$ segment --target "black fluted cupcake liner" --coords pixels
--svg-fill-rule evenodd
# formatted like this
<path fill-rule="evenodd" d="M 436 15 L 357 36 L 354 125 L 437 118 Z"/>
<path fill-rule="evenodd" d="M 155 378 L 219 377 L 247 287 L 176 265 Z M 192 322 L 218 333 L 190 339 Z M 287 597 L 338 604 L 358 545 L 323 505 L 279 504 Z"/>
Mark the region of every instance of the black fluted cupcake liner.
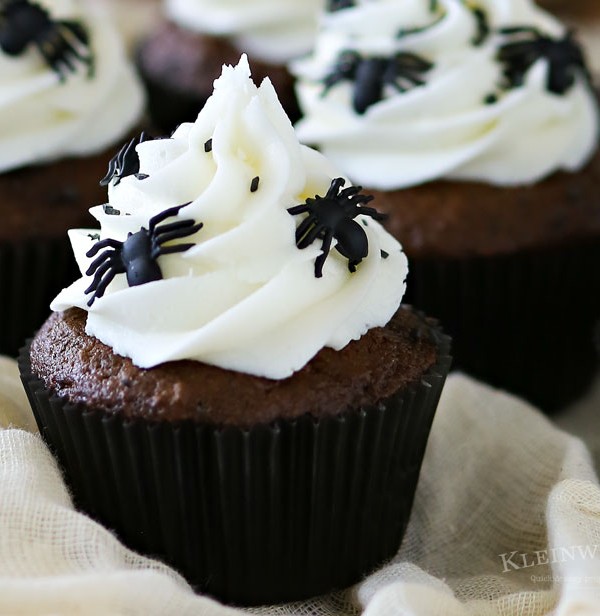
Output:
<path fill-rule="evenodd" d="M 41 325 L 51 312 L 49 306 L 52 300 L 63 287 L 67 286 L 79 275 L 67 236 L 57 239 L 42 239 L 13 241 L 0 241 L 0 354 L 15 356 L 24 343 Z"/>
<path fill-rule="evenodd" d="M 594 326 L 600 316 L 600 240 L 595 240 L 575 246 L 564 246 L 500 256 L 453 259 L 411 259 L 407 299 L 419 309 L 439 319 L 453 339 L 453 366 L 493 385 L 520 395 L 549 414 L 561 409 L 585 393 L 600 366 L 594 340 Z"/>
<path fill-rule="evenodd" d="M 436 365 L 418 382 L 375 406 L 317 420 L 310 415 L 247 429 L 217 427 L 186 422 L 178 423 L 127 420 L 56 397 L 31 372 L 28 346 L 22 350 L 19 361 L 23 381 L 41 433 L 62 464 L 78 506 L 111 529 L 130 547 L 165 560 L 179 570 L 195 588 L 229 603 L 252 605 L 297 600 L 351 585 L 396 553 L 407 525 L 429 431 L 450 363 L 448 336 L 431 329 L 440 350 Z"/>

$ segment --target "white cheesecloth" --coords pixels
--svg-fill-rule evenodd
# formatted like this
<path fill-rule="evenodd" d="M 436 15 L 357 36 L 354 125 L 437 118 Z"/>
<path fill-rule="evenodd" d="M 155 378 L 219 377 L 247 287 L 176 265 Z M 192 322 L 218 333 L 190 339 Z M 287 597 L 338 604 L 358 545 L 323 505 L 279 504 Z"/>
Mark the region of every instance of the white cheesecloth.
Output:
<path fill-rule="evenodd" d="M 456 373 L 448 378 L 429 441 L 411 519 L 402 547 L 394 560 L 354 587 L 332 595 L 300 603 L 248 610 L 253 613 L 277 616 L 339 615 L 392 616 L 583 615 L 600 613 L 600 491 L 589 452 L 581 441 L 561 430 L 527 404 Z M 38 435 L 12 360 L 0 360 L 0 426 L 13 426 L 0 431 L 0 615 L 80 614 L 181 615 L 223 616 L 245 613 L 194 594 L 182 578 L 165 565 L 136 554 L 121 545 L 109 531 L 74 509 L 56 464 Z M 594 393 L 586 403 L 590 411 L 600 408 L 600 396 Z M 569 421 L 581 424 L 583 403 Z"/>

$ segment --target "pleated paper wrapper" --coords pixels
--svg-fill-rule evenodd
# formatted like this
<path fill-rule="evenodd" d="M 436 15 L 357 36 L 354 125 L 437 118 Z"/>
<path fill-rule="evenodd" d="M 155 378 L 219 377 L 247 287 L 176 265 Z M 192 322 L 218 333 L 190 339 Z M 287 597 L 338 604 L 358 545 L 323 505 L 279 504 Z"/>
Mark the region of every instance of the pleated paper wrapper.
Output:
<path fill-rule="evenodd" d="M 406 527 L 431 425 L 450 363 L 450 339 L 439 330 L 431 329 L 439 348 L 437 363 L 416 383 L 376 405 L 318 419 L 309 415 L 246 429 L 217 427 L 190 422 L 174 423 L 125 419 L 54 396 L 30 370 L 29 347 L 23 348 L 19 361 L 23 381 L 42 435 L 59 460 L 78 506 L 112 530 L 130 547 L 163 560 L 182 573 L 195 589 L 229 603 L 244 605 L 271 604 L 314 596 L 355 583 L 397 552 Z"/>

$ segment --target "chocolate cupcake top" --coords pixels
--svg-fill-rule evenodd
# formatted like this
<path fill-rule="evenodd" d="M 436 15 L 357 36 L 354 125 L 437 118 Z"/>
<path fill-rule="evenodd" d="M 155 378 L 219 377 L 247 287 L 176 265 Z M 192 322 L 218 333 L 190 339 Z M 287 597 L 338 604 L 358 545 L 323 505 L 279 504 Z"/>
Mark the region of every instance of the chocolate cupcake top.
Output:
<path fill-rule="evenodd" d="M 325 16 L 313 56 L 292 66 L 301 81 L 297 91 L 306 117 L 296 126 L 301 140 L 317 146 L 354 181 L 383 190 L 402 188 L 441 178 L 483 181 L 500 185 L 531 184 L 557 170 L 577 171 L 588 161 L 596 147 L 598 134 L 598 111 L 581 50 L 570 32 L 530 0 L 350 0 L 330 3 L 331 12 Z"/>
<path fill-rule="evenodd" d="M 122 43 L 113 25 L 102 12 L 86 1 L 62 0 L 7 0 L 0 4 L 0 172 L 67 156 L 83 156 L 101 151 L 124 136 L 139 119 L 143 108 L 142 89 L 126 57 Z"/>
<path fill-rule="evenodd" d="M 282 64 L 309 51 L 312 47 L 317 28 L 317 17 L 324 0 L 166 0 L 166 13 L 175 22 L 185 28 L 215 36 L 225 36 L 231 39 L 238 49 L 248 53 L 254 58 L 275 64 Z"/>
<path fill-rule="evenodd" d="M 91 209 L 102 229 L 70 232 L 75 254 L 84 276 L 56 298 L 51 308 L 61 311 L 73 306 L 88 310 L 86 331 L 145 369 L 171 360 L 188 359 L 278 380 L 301 368 L 324 346 L 340 349 L 373 327 L 385 325 L 396 311 L 403 295 L 407 266 L 400 245 L 376 222 L 380 217 L 360 188 L 347 185 L 320 153 L 300 145 L 268 79 L 258 89 L 252 82 L 245 56 L 236 68 L 225 67 L 212 95 L 194 123 L 182 124 L 169 138 L 133 140 L 114 158 L 105 181 L 109 183 L 109 204 Z"/>

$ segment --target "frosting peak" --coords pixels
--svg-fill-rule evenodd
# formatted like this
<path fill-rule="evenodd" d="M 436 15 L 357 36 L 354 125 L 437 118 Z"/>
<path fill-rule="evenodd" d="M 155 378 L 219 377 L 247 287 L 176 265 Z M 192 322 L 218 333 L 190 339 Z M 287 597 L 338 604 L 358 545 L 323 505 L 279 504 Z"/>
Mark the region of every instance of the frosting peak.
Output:
<path fill-rule="evenodd" d="M 71 155 L 79 156 L 99 152 L 121 138 L 139 120 L 143 105 L 142 89 L 125 55 L 122 43 L 114 27 L 104 14 L 86 1 L 62 0 L 39 0 L 35 2 L 11 0 L 0 7 L 0 141 L 0 172 Z"/>
<path fill-rule="evenodd" d="M 528 0 L 404 0 L 400 11 L 396 0 L 357 0 L 325 15 L 313 56 L 291 66 L 301 81 L 297 92 L 306 117 L 296 127 L 303 142 L 316 145 L 354 181 L 383 190 L 397 189 L 440 178 L 479 180 L 501 185 L 529 184 L 559 169 L 577 171 L 587 162 L 596 147 L 598 134 L 598 112 L 580 48 L 562 25 Z"/>
<path fill-rule="evenodd" d="M 324 345 L 339 349 L 371 328 L 385 325 L 401 303 L 407 267 L 400 245 L 378 224 L 376 211 L 365 205 L 370 200 L 355 187 L 346 186 L 320 153 L 300 145 L 268 79 L 258 89 L 251 80 L 245 56 L 237 67 L 225 67 L 212 95 L 194 123 L 183 124 L 168 138 L 141 141 L 136 147 L 140 166 L 123 165 L 130 171 L 117 169 L 109 184 L 109 206 L 92 208 L 102 231 L 76 230 L 70 235 L 81 272 L 89 272 L 54 299 L 54 311 L 76 306 L 89 311 L 86 330 L 143 368 L 172 360 L 191 359 L 278 380 L 303 367 Z M 134 256 L 142 256 L 143 283 L 131 283 Z M 150 243 L 134 250 L 128 243 L 136 234 Z M 151 277 L 148 261 L 158 266 L 158 275 Z"/>

